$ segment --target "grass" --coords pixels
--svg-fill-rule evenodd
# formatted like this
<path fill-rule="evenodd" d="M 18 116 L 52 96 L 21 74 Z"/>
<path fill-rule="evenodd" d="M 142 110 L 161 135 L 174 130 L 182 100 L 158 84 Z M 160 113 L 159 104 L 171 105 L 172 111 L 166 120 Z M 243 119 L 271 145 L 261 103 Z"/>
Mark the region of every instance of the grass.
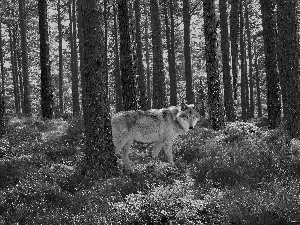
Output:
<path fill-rule="evenodd" d="M 148 155 L 152 145 L 141 145 L 137 143 L 133 146 L 138 153 L 146 152 L 145 156 L 132 155 L 137 173 L 124 173 L 117 177 L 106 179 L 100 179 L 91 186 L 85 187 L 75 192 L 69 192 L 61 186 L 62 181 L 74 172 L 77 164 L 83 157 L 83 144 L 82 123 L 80 119 L 74 119 L 70 121 L 56 120 L 37 122 L 32 119 L 11 119 L 8 125 L 8 132 L 0 141 L 0 224 L 300 224 L 300 162 L 298 141 L 294 140 L 291 145 L 287 144 L 285 136 L 281 130 L 269 131 L 262 126 L 258 127 L 251 123 L 236 122 L 228 124 L 224 130 L 216 132 L 208 128 L 198 127 L 188 134 L 177 139 L 173 147 L 176 168 L 170 167 L 165 161 L 165 155 L 161 153 L 159 162 L 153 162 Z"/>

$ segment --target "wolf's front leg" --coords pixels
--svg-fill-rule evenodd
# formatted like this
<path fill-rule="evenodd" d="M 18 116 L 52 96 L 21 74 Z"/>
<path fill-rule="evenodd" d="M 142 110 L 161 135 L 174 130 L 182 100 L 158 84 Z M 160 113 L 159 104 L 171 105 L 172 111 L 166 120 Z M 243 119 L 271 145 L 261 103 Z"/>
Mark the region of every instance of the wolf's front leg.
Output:
<path fill-rule="evenodd" d="M 133 170 L 133 166 L 132 168 L 131 163 L 129 157 L 130 149 L 133 142 L 133 139 L 129 139 L 131 140 L 127 140 L 129 141 L 124 145 L 122 155 L 123 162 L 128 169 Z"/>
<path fill-rule="evenodd" d="M 158 141 L 160 142 L 154 142 L 153 150 L 152 152 L 152 156 L 154 159 L 157 158 L 158 155 L 164 143 L 165 142 Z"/>
<path fill-rule="evenodd" d="M 173 158 L 172 149 L 172 141 L 170 142 L 166 142 L 164 146 L 164 150 L 168 160 L 168 162 L 174 166 Z"/>

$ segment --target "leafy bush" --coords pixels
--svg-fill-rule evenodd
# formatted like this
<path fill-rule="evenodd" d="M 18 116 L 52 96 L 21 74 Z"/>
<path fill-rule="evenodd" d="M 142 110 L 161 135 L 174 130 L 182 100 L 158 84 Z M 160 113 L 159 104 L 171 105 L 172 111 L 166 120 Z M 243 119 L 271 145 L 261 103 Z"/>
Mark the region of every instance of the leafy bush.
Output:
<path fill-rule="evenodd" d="M 227 218 L 228 223 L 233 224 L 238 224 L 277 225 L 293 224 L 300 220 L 299 210 L 300 211 L 299 199 L 300 189 L 299 181 L 291 180 L 284 180 L 282 181 L 276 181 L 268 183 L 264 183 L 260 188 L 255 190 L 242 187 L 238 188 L 233 191 L 227 193 L 222 202 L 222 212 Z"/>
<path fill-rule="evenodd" d="M 164 186 L 165 185 L 160 185 L 152 189 L 146 193 L 138 192 L 140 193 L 127 195 L 124 202 L 120 202 L 112 204 L 115 213 L 114 221 L 123 224 L 168 224 L 172 223 L 181 224 L 196 224 L 207 223 L 214 224 L 218 220 L 211 215 L 214 213 L 209 210 L 216 209 L 222 196 L 222 192 L 216 189 L 202 197 L 202 200 L 196 197 L 197 192 L 193 188 L 193 183 L 190 179 L 186 181 L 175 181 L 175 184 Z"/>

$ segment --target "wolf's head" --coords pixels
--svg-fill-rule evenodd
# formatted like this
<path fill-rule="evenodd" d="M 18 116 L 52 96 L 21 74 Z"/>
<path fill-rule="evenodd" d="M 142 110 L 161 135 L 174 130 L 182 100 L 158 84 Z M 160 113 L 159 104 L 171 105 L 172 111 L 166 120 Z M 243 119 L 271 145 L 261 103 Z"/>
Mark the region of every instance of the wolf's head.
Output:
<path fill-rule="evenodd" d="M 187 133 L 188 129 L 189 130 L 194 128 L 197 123 L 200 119 L 200 115 L 193 104 L 188 105 L 184 103 L 181 103 L 181 110 L 178 115 L 177 119 Z"/>

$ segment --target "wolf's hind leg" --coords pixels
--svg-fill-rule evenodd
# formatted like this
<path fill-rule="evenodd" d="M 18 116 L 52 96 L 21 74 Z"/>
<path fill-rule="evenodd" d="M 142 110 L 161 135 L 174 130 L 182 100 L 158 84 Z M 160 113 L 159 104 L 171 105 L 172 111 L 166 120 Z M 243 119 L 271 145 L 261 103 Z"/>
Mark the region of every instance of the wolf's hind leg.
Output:
<path fill-rule="evenodd" d="M 123 135 L 123 136 L 113 137 L 113 141 L 115 148 L 115 154 L 118 154 L 126 143 L 127 143 L 128 139 L 128 137 L 127 137 Z"/>
<path fill-rule="evenodd" d="M 130 149 L 133 142 L 133 139 L 131 139 L 127 141 L 123 148 L 122 156 L 123 162 L 130 170 L 133 170 L 133 166 L 132 168 L 131 163 L 129 157 Z"/>
<path fill-rule="evenodd" d="M 165 153 L 167 157 L 169 163 L 173 165 L 174 165 L 173 159 L 172 148 L 172 142 L 167 142 L 166 144 L 165 142 L 164 149 Z"/>

